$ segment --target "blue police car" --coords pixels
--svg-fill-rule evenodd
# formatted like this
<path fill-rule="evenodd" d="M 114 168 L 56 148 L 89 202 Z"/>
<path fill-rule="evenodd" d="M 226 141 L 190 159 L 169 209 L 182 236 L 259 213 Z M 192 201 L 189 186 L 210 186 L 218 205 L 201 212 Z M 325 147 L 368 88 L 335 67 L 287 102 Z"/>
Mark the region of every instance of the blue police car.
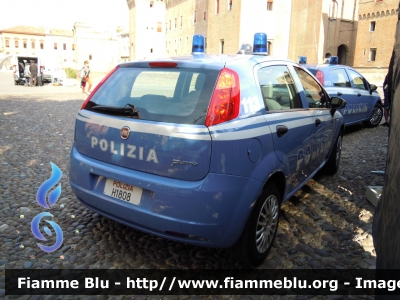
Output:
<path fill-rule="evenodd" d="M 206 247 L 229 248 L 247 265 L 256 266 L 262 263 L 270 249 L 277 231 L 281 203 L 289 198 L 324 166 L 329 173 L 335 173 L 339 166 L 344 128 L 342 116 L 338 110 L 345 106 L 345 101 L 337 97 L 331 98 L 317 80 L 299 64 L 266 56 L 266 35 L 256 34 L 254 54 L 218 55 L 204 55 L 204 37 L 195 35 L 192 56 L 166 59 L 137 61 L 119 65 L 109 73 L 86 100 L 77 115 L 74 142 L 70 156 L 70 184 L 79 201 L 89 208 L 113 220 L 142 231 L 172 240 Z"/>
<path fill-rule="evenodd" d="M 383 110 L 380 97 L 377 91 L 377 86 L 368 82 L 362 75 L 353 68 L 343 65 L 338 65 L 338 56 L 333 56 L 327 58 L 324 64 L 314 65 L 304 65 L 320 82 L 323 85 L 330 96 L 339 96 L 346 100 L 347 104 L 345 108 L 340 111 L 344 118 L 345 126 L 361 122 L 368 127 L 375 127 L 379 125 L 383 116 Z M 299 57 L 299 63 L 306 63 L 306 57 Z"/>

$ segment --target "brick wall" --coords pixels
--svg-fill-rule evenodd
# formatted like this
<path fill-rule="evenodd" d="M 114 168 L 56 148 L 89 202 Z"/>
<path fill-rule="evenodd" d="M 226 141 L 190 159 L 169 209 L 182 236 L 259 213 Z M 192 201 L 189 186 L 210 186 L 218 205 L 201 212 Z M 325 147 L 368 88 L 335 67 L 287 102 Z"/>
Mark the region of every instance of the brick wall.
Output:
<path fill-rule="evenodd" d="M 396 11 L 399 1 L 397 0 L 387 0 L 378 2 L 372 1 L 360 0 L 359 7 L 359 19 L 354 62 L 354 67 L 387 68 L 389 63 L 393 47 L 397 16 Z M 371 49 L 376 49 L 375 62 L 371 58 Z"/>
<path fill-rule="evenodd" d="M 209 0 L 208 2 L 207 47 L 207 53 L 217 54 L 222 52 L 222 43 L 223 45 L 223 53 L 237 53 L 239 46 L 241 4 L 242 0 L 233 0 L 231 9 L 229 11 L 228 8 L 229 0 L 219 0 L 219 10 L 217 13 L 216 0 Z"/>
<path fill-rule="evenodd" d="M 308 0 L 302 1 L 293 1 L 292 6 L 292 17 L 290 29 L 289 49 L 288 58 L 297 62 L 299 56 L 307 56 L 307 63 L 315 63 L 319 62 L 318 51 L 320 44 L 321 16 L 322 10 L 322 1 Z"/>
<path fill-rule="evenodd" d="M 201 0 L 183 0 L 179 1 L 173 0 L 167 2 L 166 9 L 166 18 L 165 23 L 167 27 L 166 34 L 166 44 L 167 54 L 171 56 L 180 55 L 190 55 L 192 45 L 193 35 L 198 34 L 202 35 L 207 39 L 208 6 L 208 2 Z M 204 11 L 206 14 L 204 17 Z"/>
<path fill-rule="evenodd" d="M 297 61 L 298 57 L 302 55 L 307 56 L 308 63 L 321 63 L 327 54 L 335 56 L 340 54 L 339 47 L 344 49 L 345 58 L 341 59 L 343 64 L 352 65 L 353 61 L 355 46 L 355 38 L 357 26 L 357 1 L 351 0 L 345 0 L 334 2 L 330 0 L 322 0 L 318 1 L 312 0 L 305 0 L 303 1 L 293 1 L 292 8 L 292 21 L 290 29 L 289 54 L 289 59 Z"/>

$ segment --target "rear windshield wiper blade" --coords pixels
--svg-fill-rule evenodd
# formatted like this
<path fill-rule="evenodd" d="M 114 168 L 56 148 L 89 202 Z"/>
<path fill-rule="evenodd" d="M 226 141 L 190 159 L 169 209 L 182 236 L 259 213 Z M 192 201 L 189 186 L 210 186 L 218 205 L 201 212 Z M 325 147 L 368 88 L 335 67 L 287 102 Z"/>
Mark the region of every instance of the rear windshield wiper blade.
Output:
<path fill-rule="evenodd" d="M 140 119 L 140 115 L 138 110 L 132 105 L 129 105 L 129 107 L 125 107 L 107 106 L 97 105 L 92 107 L 93 110 L 96 110 L 115 115 L 131 116 L 131 117 Z"/>

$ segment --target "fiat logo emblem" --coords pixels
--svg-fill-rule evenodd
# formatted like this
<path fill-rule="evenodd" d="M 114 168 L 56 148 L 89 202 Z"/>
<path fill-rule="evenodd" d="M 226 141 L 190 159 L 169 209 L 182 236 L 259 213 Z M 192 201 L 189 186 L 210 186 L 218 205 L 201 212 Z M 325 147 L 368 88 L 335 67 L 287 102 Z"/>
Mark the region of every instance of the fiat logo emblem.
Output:
<path fill-rule="evenodd" d="M 122 139 L 127 139 L 130 135 L 130 131 L 129 127 L 125 126 L 121 128 L 120 134 Z"/>

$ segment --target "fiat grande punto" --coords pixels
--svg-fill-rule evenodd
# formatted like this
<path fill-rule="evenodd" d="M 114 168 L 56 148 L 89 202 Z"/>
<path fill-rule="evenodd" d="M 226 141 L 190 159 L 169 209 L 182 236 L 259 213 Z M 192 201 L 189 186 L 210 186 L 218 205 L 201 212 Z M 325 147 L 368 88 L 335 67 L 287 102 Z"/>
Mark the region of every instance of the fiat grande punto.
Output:
<path fill-rule="evenodd" d="M 338 56 L 333 56 L 326 59 L 325 64 L 313 65 L 304 65 L 320 82 L 324 87 L 330 96 L 339 96 L 347 102 L 346 106 L 340 111 L 344 118 L 345 127 L 346 126 L 362 122 L 367 127 L 375 127 L 379 125 L 383 116 L 383 109 L 380 96 L 377 90 L 377 86 L 368 82 L 358 71 L 348 66 L 338 64 Z"/>
<path fill-rule="evenodd" d="M 343 99 L 330 96 L 312 74 L 297 63 L 266 56 L 263 36 L 259 45 L 255 43 L 252 54 L 218 55 L 202 54 L 204 38 L 197 36 L 198 44 L 193 44 L 193 56 L 137 61 L 118 65 L 102 81 L 83 104 L 76 117 L 74 142 L 70 156 L 70 183 L 78 200 L 92 210 L 108 218 L 141 231 L 171 240 L 205 247 L 230 248 L 243 263 L 249 266 L 260 266 L 270 250 L 277 231 L 281 203 L 288 199 L 323 167 L 329 173 L 335 173 L 339 166 L 344 128 L 342 115 L 337 111 L 346 105 Z"/>

